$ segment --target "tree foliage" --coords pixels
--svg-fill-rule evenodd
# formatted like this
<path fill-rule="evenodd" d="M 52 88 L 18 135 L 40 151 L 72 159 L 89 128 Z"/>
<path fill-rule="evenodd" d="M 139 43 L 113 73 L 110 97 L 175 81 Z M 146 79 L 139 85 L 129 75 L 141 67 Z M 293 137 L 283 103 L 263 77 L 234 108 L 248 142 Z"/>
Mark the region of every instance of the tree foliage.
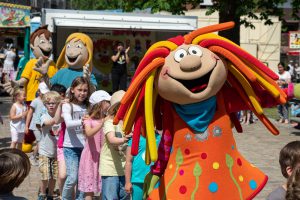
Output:
<path fill-rule="evenodd" d="M 273 24 L 269 16 L 276 16 L 283 17 L 283 9 L 279 5 L 289 1 L 293 8 L 292 16 L 296 19 L 300 19 L 299 13 L 300 5 L 300 0 L 213 0 L 213 5 L 208 10 L 206 14 L 209 15 L 219 10 L 219 22 L 233 21 L 236 23 L 236 27 L 232 30 L 224 31 L 220 34 L 239 44 L 239 33 L 240 25 L 244 25 L 246 27 L 255 28 L 249 19 L 263 20 L 266 25 Z M 203 0 L 145 0 L 141 1 L 131 0 L 72 0 L 72 6 L 77 9 L 94 10 L 100 10 L 119 9 L 129 12 L 139 8 L 141 10 L 150 8 L 153 13 L 161 11 L 167 11 L 173 14 L 183 14 L 187 9 L 187 5 L 190 7 L 198 7 Z M 242 19 L 241 16 L 248 16 Z"/>

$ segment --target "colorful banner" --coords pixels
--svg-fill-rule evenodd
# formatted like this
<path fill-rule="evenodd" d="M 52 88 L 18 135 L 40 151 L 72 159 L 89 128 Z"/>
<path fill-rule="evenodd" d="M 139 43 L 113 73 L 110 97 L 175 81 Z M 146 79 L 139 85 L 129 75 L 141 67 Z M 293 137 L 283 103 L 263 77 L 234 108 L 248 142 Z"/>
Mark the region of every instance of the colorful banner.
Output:
<path fill-rule="evenodd" d="M 289 34 L 289 48 L 292 49 L 300 49 L 300 31 L 290 31 Z"/>
<path fill-rule="evenodd" d="M 30 8 L 32 7 L 20 5 L 15 4 L 5 3 L 0 2 L 0 27 L 4 27 L 8 28 L 13 27 L 29 27 L 30 25 Z"/>

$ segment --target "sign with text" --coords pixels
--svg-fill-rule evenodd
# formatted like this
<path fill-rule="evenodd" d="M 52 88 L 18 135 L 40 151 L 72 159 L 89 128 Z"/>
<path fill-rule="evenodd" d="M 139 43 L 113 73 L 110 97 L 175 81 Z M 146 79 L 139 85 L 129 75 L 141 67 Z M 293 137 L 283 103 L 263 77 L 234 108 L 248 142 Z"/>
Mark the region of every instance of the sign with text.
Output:
<path fill-rule="evenodd" d="M 289 48 L 292 49 L 300 49 L 300 31 L 290 31 L 289 34 Z"/>

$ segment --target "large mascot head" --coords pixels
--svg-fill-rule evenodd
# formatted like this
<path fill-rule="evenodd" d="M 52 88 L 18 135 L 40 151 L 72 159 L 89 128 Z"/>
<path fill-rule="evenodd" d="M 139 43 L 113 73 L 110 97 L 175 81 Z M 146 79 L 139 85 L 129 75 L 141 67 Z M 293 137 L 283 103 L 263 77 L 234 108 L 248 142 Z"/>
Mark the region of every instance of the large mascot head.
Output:
<path fill-rule="evenodd" d="M 273 134 L 278 134 L 278 131 L 268 119 L 264 116 L 262 108 L 264 103 L 269 100 L 281 104 L 286 102 L 286 95 L 277 85 L 275 81 L 279 77 L 274 73 L 261 62 L 232 42 L 227 39 L 212 33 L 218 31 L 228 29 L 233 27 L 234 23 L 230 22 L 221 24 L 214 25 L 198 29 L 186 35 L 155 43 L 148 50 L 138 67 L 128 90 L 122 99 L 120 108 L 113 122 L 117 124 L 119 120 L 124 120 L 123 130 L 129 134 L 134 124 L 133 144 L 137 144 L 140 130 L 146 134 L 147 138 L 147 143 L 150 153 L 151 160 L 155 161 L 157 157 L 154 133 L 154 127 L 157 129 L 169 127 L 165 124 L 162 124 L 161 113 L 164 102 L 176 104 L 185 104 L 198 103 L 208 99 L 220 92 L 229 94 L 227 96 L 234 98 L 227 100 L 226 104 L 230 105 L 236 101 L 244 102 L 247 107 L 255 113 L 258 117 Z M 165 112 L 163 118 L 167 118 L 171 113 Z M 133 145 L 133 154 L 137 153 L 137 148 Z"/>
<path fill-rule="evenodd" d="M 47 25 L 45 26 L 40 27 L 33 32 L 30 36 L 30 46 L 32 50 L 34 55 L 36 58 L 43 57 L 43 59 L 48 59 L 50 56 L 52 52 L 53 47 L 52 44 L 52 37 L 51 32 L 48 32 Z"/>
<path fill-rule="evenodd" d="M 92 68 L 93 48 L 93 43 L 90 37 L 85 34 L 81 33 L 73 33 L 67 38 L 66 43 L 59 57 L 57 62 L 57 66 L 61 68 L 69 67 L 75 69 L 82 69 L 85 65 L 89 64 L 89 68 L 91 72 Z"/>

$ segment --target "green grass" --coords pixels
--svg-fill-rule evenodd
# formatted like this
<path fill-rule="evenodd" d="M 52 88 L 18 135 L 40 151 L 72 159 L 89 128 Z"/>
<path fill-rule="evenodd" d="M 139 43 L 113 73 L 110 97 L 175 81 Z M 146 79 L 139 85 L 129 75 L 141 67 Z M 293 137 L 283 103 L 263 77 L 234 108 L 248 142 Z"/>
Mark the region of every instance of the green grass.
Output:
<path fill-rule="evenodd" d="M 265 108 L 263 109 L 264 113 L 268 118 L 277 119 L 279 118 L 278 111 L 277 112 L 277 107 L 272 107 L 274 108 Z"/>

